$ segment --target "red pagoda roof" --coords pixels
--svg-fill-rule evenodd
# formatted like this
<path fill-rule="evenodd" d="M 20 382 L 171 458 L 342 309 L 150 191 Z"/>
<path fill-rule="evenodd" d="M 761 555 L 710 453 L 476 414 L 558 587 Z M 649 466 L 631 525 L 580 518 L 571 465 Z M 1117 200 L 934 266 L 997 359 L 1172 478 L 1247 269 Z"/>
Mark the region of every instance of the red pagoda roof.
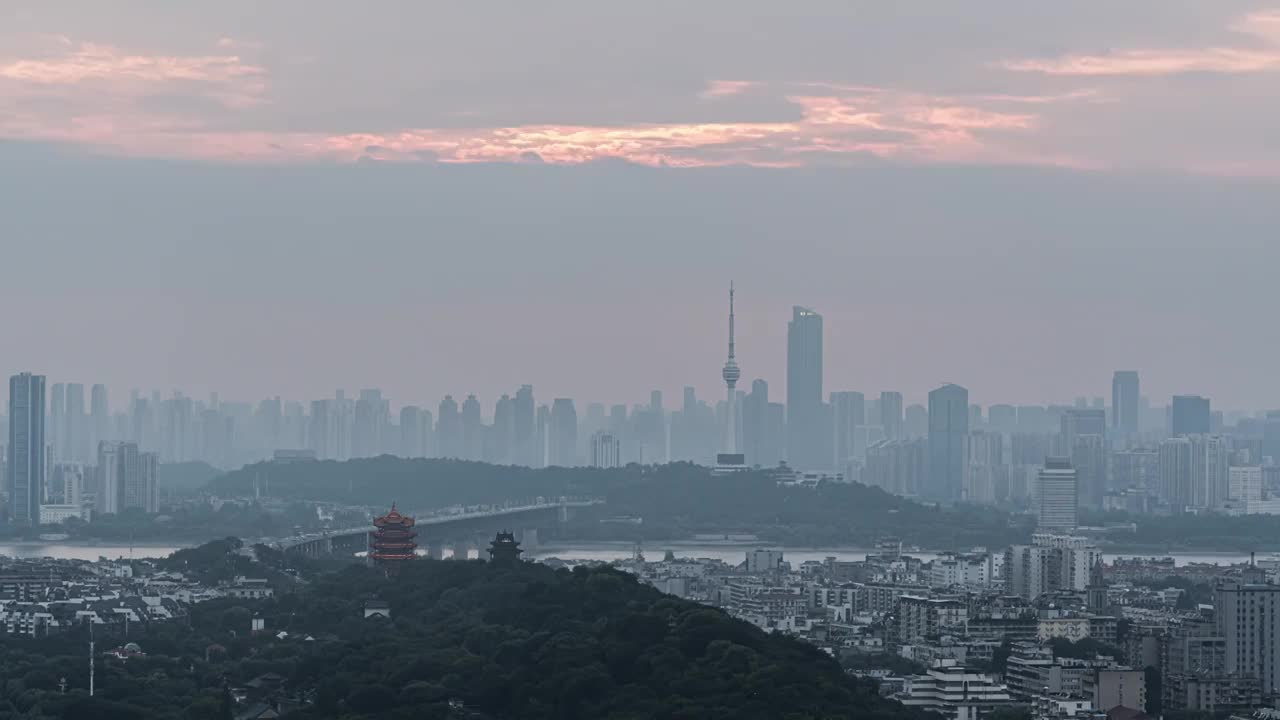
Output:
<path fill-rule="evenodd" d="M 400 514 L 394 503 L 389 513 L 383 516 L 374 519 L 373 524 L 377 527 L 381 528 L 385 526 L 395 526 L 410 527 L 415 524 L 415 518 Z"/>

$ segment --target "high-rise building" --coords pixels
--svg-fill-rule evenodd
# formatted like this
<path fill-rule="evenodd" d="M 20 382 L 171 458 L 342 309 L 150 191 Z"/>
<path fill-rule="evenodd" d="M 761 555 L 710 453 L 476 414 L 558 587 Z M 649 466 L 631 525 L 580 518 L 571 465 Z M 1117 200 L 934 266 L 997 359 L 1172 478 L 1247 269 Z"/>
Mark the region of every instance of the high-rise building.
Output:
<path fill-rule="evenodd" d="M 1113 453 L 1110 458 L 1109 473 L 1113 489 L 1120 490 L 1140 490 L 1147 494 L 1155 493 L 1159 486 L 1159 454 L 1152 450 L 1134 449 Z"/>
<path fill-rule="evenodd" d="M 1158 487 L 1160 500 L 1174 509 L 1181 509 L 1190 506 L 1192 502 L 1192 441 L 1185 437 L 1176 437 L 1163 440 L 1158 447 L 1158 466 L 1159 478 Z"/>
<path fill-rule="evenodd" d="M 83 462 L 88 460 L 88 439 L 86 435 L 87 421 L 85 410 L 85 396 L 83 383 L 68 383 L 66 387 L 66 407 L 64 417 L 65 426 L 62 431 L 66 447 L 63 456 L 67 459 L 74 462 Z"/>
<path fill-rule="evenodd" d="M 409 405 L 401 408 L 399 424 L 400 437 L 399 448 L 399 456 L 406 458 L 418 458 L 425 457 L 425 440 L 426 436 L 422 424 L 422 409 L 416 406 Z"/>
<path fill-rule="evenodd" d="M 977 431 L 969 434 L 967 439 L 965 484 L 963 490 L 963 499 L 967 502 L 979 504 L 993 504 L 1008 492 L 1001 487 L 1004 468 L 1004 436 L 1000 433 Z"/>
<path fill-rule="evenodd" d="M 908 439 L 923 438 L 927 437 L 929 430 L 928 410 L 924 406 L 917 404 L 905 407 L 902 437 Z"/>
<path fill-rule="evenodd" d="M 81 505 L 84 489 L 84 467 L 78 463 L 57 463 L 53 467 L 45 495 L 46 504 Z"/>
<path fill-rule="evenodd" d="M 923 438 L 910 440 L 881 440 L 867 447 L 865 466 L 861 477 L 864 484 L 878 487 L 895 494 L 907 496 L 918 496 L 926 483 L 928 468 L 927 442 Z"/>
<path fill-rule="evenodd" d="M 1263 469 L 1259 466 L 1230 466 L 1229 471 L 1229 495 L 1231 500 L 1246 503 L 1262 500 L 1262 481 Z"/>
<path fill-rule="evenodd" d="M 1107 433 L 1105 413 L 1103 410 L 1079 408 L 1072 408 L 1063 412 L 1060 421 L 1060 449 L 1063 456 L 1071 454 L 1076 438 L 1083 435 L 1093 435 L 1101 437 L 1105 437 Z"/>
<path fill-rule="evenodd" d="M 831 393 L 830 400 L 833 434 L 833 463 L 836 468 L 844 467 L 845 463 L 856 456 L 857 440 L 857 432 L 865 423 L 865 399 L 862 393 L 849 391 Z"/>
<path fill-rule="evenodd" d="M 1180 436 L 1198 434 L 1207 434 L 1211 432 L 1211 417 L 1210 402 L 1208 398 L 1191 395 L 1173 396 L 1171 411 L 1171 435 Z"/>
<path fill-rule="evenodd" d="M 495 405 L 488 461 L 500 464 L 511 464 L 516 462 L 513 454 L 514 450 L 514 402 L 509 395 L 503 394 L 497 401 Z"/>
<path fill-rule="evenodd" d="M 764 428 L 765 415 L 768 402 L 768 384 L 765 380 L 757 379 L 752 382 L 750 393 L 745 394 L 742 411 L 742 428 L 744 461 L 750 466 L 762 465 L 762 457 L 765 443 Z"/>
<path fill-rule="evenodd" d="M 1280 690 L 1280 585 L 1257 583 L 1242 583 L 1237 580 L 1221 581 L 1215 590 L 1214 607 L 1218 630 L 1225 640 L 1225 670 L 1227 674 L 1259 679 L 1264 696 Z"/>
<path fill-rule="evenodd" d="M 1112 401 L 1112 419 L 1111 426 L 1116 432 L 1124 434 L 1133 434 L 1139 431 L 1139 404 L 1140 390 L 1139 377 L 1137 371 L 1116 371 L 1113 376 Z"/>
<path fill-rule="evenodd" d="M 1075 437 L 1070 447 L 1070 461 L 1075 470 L 1077 477 L 1078 500 L 1081 507 L 1097 510 L 1103 509 L 1107 487 L 1107 455 L 1104 435 L 1090 434 L 1082 434 Z"/>
<path fill-rule="evenodd" d="M 534 467 L 545 467 L 551 464 L 549 443 L 551 434 L 551 409 L 543 403 L 536 408 L 535 421 L 535 435 L 538 454 L 535 460 Z"/>
<path fill-rule="evenodd" d="M 621 466 L 621 446 L 618 437 L 606 430 L 599 430 L 592 434 L 590 441 L 591 447 L 591 466 L 598 468 L 616 468 Z"/>
<path fill-rule="evenodd" d="M 1196 435 L 1190 437 L 1191 447 L 1190 488 L 1190 506 L 1202 509 L 1218 509 L 1229 497 L 1229 459 L 1230 449 L 1225 439 L 1218 436 Z"/>
<path fill-rule="evenodd" d="M 1093 570 L 1101 559 L 1101 552 L 1088 538 L 1049 533 L 1037 533 L 1032 536 L 1032 544 L 1011 546 L 1005 553 L 1004 574 L 1008 593 L 1032 600 L 1045 593 L 1065 590 L 1080 592 L 1087 589 Z"/>
<path fill-rule="evenodd" d="M 482 460 L 482 423 L 480 403 L 474 394 L 469 394 L 462 404 L 461 409 L 460 427 L 461 433 L 461 459 L 477 461 Z"/>
<path fill-rule="evenodd" d="M 104 384 L 96 384 L 91 387 L 90 408 L 90 414 L 92 430 L 89 448 L 95 451 L 98 442 L 111 439 L 110 422 L 110 410 L 107 389 Z"/>
<path fill-rule="evenodd" d="M 120 443 L 104 442 L 99 442 L 95 472 L 95 511 L 104 514 L 117 514 L 121 508 L 122 484 L 120 476 Z M 322 457 L 317 451 L 317 457 Z M 323 403 L 327 401 L 315 401 Z"/>
<path fill-rule="evenodd" d="M 49 405 L 46 420 L 47 436 L 45 441 L 52 449 L 55 460 L 68 459 L 66 439 L 64 435 L 66 426 L 66 386 L 62 383 L 54 383 L 50 389 Z"/>
<path fill-rule="evenodd" d="M 827 469 L 831 464 L 831 455 L 826 449 L 830 434 L 824 430 L 823 375 L 823 320 L 821 315 L 807 308 L 795 306 L 788 327 L 787 379 L 787 457 L 792 467 L 803 469 Z"/>
<path fill-rule="evenodd" d="M 1069 534 L 1075 530 L 1078 524 L 1078 478 L 1076 470 L 1068 458 L 1046 458 L 1038 476 L 1038 527 L 1041 532 Z"/>
<path fill-rule="evenodd" d="M 936 499 L 955 500 L 961 497 L 965 477 L 967 440 L 969 430 L 968 391 L 963 387 L 953 384 L 948 384 L 929 392 L 928 433 L 930 464 L 928 496 Z"/>
<path fill-rule="evenodd" d="M 513 419 L 513 441 L 515 460 L 516 465 L 535 466 L 538 453 L 536 448 L 535 425 L 535 404 L 532 385 L 521 385 L 514 398 L 512 407 Z"/>
<path fill-rule="evenodd" d="M 880 422 L 885 438 L 891 440 L 901 439 L 903 435 L 904 414 L 902 393 L 893 391 L 885 391 L 880 394 L 879 405 Z"/>
<path fill-rule="evenodd" d="M 137 443 L 117 443 L 101 442 L 99 446 L 97 455 L 95 508 L 97 512 L 112 514 L 131 509 L 138 509 L 148 513 L 156 513 L 159 509 L 158 470 L 159 456 L 154 453 L 140 452 Z"/>
<path fill-rule="evenodd" d="M 998 404 L 988 407 L 988 426 L 991 431 L 1009 434 L 1017 431 L 1018 427 L 1016 407 L 1008 404 Z"/>
<path fill-rule="evenodd" d="M 568 398 L 555 398 L 550 411 L 548 433 L 548 466 L 571 467 L 577 464 L 577 416 L 573 401 Z"/>
<path fill-rule="evenodd" d="M 451 395 L 446 395 L 439 405 L 437 421 L 437 447 L 440 457 L 457 459 L 462 457 L 462 440 L 461 421 L 458 410 L 458 405 Z"/>
<path fill-rule="evenodd" d="M 361 389 L 354 407 L 354 414 L 352 444 L 352 456 L 357 458 L 378 456 L 383 451 L 383 437 L 387 423 L 387 412 L 386 405 L 380 389 Z"/>
<path fill-rule="evenodd" d="M 138 445 L 131 443 L 120 444 L 117 453 L 117 458 L 120 466 L 119 471 L 121 496 L 120 505 L 121 510 L 140 509 L 148 513 L 158 513 L 158 456 L 153 453 L 139 452 Z"/>
<path fill-rule="evenodd" d="M 46 447 L 45 423 L 46 401 L 44 376 L 21 373 L 10 378 L 8 459 L 7 466 L 7 481 L 11 521 L 19 525 L 35 525 L 39 523 L 40 513 L 39 507 L 43 500 L 48 455 Z"/>

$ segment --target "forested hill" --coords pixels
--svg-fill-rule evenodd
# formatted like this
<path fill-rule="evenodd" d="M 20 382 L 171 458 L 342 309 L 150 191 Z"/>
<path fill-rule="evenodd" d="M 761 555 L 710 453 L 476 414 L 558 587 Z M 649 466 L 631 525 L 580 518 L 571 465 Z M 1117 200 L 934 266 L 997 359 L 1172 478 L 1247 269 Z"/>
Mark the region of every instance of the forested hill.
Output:
<path fill-rule="evenodd" d="M 277 578 L 275 597 L 259 600 L 224 598 L 191 605 L 189 620 L 95 627 L 99 651 L 132 642 L 145 654 L 126 659 L 98 658 L 96 697 L 88 698 L 84 669 L 87 629 L 76 628 L 36 639 L 10 637 L 0 648 L 6 682 L 0 689 L 0 718 L 227 720 L 253 704 L 302 706 L 292 718 L 548 720 L 689 720 L 758 718 L 804 720 L 925 720 L 925 716 L 879 696 L 873 683 L 848 676 L 833 658 L 800 640 L 764 632 L 715 609 L 666 595 L 610 568 L 553 569 L 544 565 L 419 560 L 409 563 L 395 580 L 364 564 L 326 571 L 313 562 L 257 548 L 257 562 L 237 553 L 239 543 L 225 539 L 182 554 L 165 563 L 212 579 L 225 571 Z M 388 607 L 390 617 L 364 617 L 372 601 Z M 248 695 L 244 705 L 232 706 L 236 687 Z M 251 618 L 262 618 L 264 631 L 250 633 Z"/>
<path fill-rule="evenodd" d="M 870 543 L 887 535 L 899 536 L 906 542 L 932 547 L 998 546 L 1026 536 L 1030 529 L 1010 522 L 1010 515 L 990 508 L 961 507 L 943 511 L 863 485 L 827 483 L 817 488 L 782 487 L 761 471 L 714 477 L 706 468 L 684 463 L 646 467 L 632 466 L 617 469 L 561 468 L 534 469 L 449 460 L 409 460 L 387 457 L 351 461 L 252 465 L 213 480 L 209 487 L 216 494 L 252 494 L 255 481 L 274 498 L 388 505 L 393 501 L 412 511 L 459 504 L 491 503 L 539 497 L 586 496 L 605 499 L 606 504 L 560 530 L 564 539 L 660 540 L 686 538 L 700 532 L 752 532 L 771 542 L 816 546 L 844 543 Z M 631 525 L 599 522 L 606 516 L 643 517 L 643 524 Z"/>
<path fill-rule="evenodd" d="M 258 610 L 272 624 L 286 623 L 297 633 L 337 632 L 339 641 L 320 644 L 303 657 L 281 658 L 270 667 L 298 687 L 319 687 L 316 707 L 295 717 L 435 717 L 449 697 L 492 718 L 671 719 L 808 718 L 917 718 L 922 716 L 877 695 L 874 685 L 846 676 L 835 660 L 801 641 L 765 633 L 718 610 L 666 596 L 626 575 L 609 569 L 567 571 L 526 563 L 504 568 L 488 563 L 415 562 L 394 582 L 371 568 L 357 567 L 320 579 L 302 596 L 279 598 Z M 375 597 L 390 604 L 391 621 L 360 619 L 365 600 Z"/>

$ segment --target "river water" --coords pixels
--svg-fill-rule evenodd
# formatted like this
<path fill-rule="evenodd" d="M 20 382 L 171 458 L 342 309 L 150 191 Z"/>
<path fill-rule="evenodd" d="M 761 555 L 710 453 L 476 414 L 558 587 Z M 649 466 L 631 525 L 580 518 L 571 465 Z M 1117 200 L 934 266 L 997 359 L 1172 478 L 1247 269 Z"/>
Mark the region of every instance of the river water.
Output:
<path fill-rule="evenodd" d="M 717 559 L 736 564 L 744 560 L 746 552 L 754 548 L 775 548 L 779 546 L 766 544 L 651 543 L 641 547 L 645 558 L 650 561 L 660 560 L 668 549 L 678 557 Z M 631 558 L 636 550 L 634 543 L 591 542 L 585 543 L 545 544 L 525 554 L 534 559 L 558 558 L 568 560 L 587 560 L 610 561 Z M 842 561 L 861 561 L 876 550 L 853 547 L 834 547 L 830 548 L 783 548 L 784 558 L 795 567 L 806 561 L 821 561 L 830 556 Z M 1141 553 L 1123 552 L 1107 553 L 1107 557 L 1173 557 L 1179 566 L 1191 563 L 1205 563 L 1227 565 L 1249 561 L 1248 553 L 1225 552 L 1221 553 L 1205 552 Z M 926 562 L 937 557 L 938 552 L 905 552 Z"/>
<path fill-rule="evenodd" d="M 185 546 L 171 545 L 78 544 L 62 542 L 40 543 L 0 543 L 0 556 L 27 558 L 46 557 L 94 561 L 100 558 L 117 559 L 140 559 L 164 557 Z M 545 544 L 527 551 L 525 557 L 538 560 L 554 557 L 566 560 L 593 560 L 606 562 L 631 558 L 636 550 L 634 544 L 623 542 L 591 542 L 583 543 Z M 754 548 L 777 548 L 766 543 L 752 544 L 676 543 L 649 543 L 641 548 L 647 560 L 660 560 L 668 549 L 678 557 L 719 559 L 734 564 L 742 562 L 747 551 Z M 783 548 L 784 559 L 796 566 L 808 560 L 821 561 L 830 556 L 842 561 L 863 560 L 872 549 L 853 547 L 827 548 Z M 1178 565 L 1192 563 L 1209 563 L 1226 565 L 1249 561 L 1248 553 L 1179 552 L 1169 553 L 1136 553 L 1118 552 L 1107 557 L 1172 556 Z M 908 552 L 912 556 L 926 561 L 937 557 L 937 552 Z"/>

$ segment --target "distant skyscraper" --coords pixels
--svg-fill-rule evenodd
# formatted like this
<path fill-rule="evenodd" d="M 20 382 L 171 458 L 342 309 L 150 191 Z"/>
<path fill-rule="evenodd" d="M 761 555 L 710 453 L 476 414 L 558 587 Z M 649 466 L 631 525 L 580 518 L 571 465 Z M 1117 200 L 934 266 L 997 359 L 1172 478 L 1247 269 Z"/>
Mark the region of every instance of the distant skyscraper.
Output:
<path fill-rule="evenodd" d="M 557 398 L 553 402 L 550 412 L 548 434 L 548 466 L 572 467 L 577 464 L 577 413 L 571 398 Z"/>
<path fill-rule="evenodd" d="M 461 406 L 461 459 L 477 461 L 482 459 L 482 424 L 480 403 L 474 394 L 469 394 Z"/>
<path fill-rule="evenodd" d="M 1008 433 L 1016 432 L 1018 428 L 1017 417 L 1017 411 L 1014 406 L 1005 404 L 999 404 L 988 407 L 988 426 L 993 432 Z"/>
<path fill-rule="evenodd" d="M 611 432 L 604 430 L 599 430 L 592 434 L 590 441 L 591 447 L 591 466 L 598 468 L 616 468 L 621 466 L 621 448 L 619 439 Z"/>
<path fill-rule="evenodd" d="M 1247 503 L 1260 501 L 1262 497 L 1263 469 L 1259 466 L 1231 466 L 1228 471 L 1229 475 L 1229 495 L 1231 500 Z"/>
<path fill-rule="evenodd" d="M 1137 433 L 1139 429 L 1139 407 L 1140 387 L 1138 371 L 1116 371 L 1113 377 L 1112 400 L 1112 428 L 1119 433 L 1130 434 Z"/>
<path fill-rule="evenodd" d="M 67 444 L 64 434 L 66 429 L 66 386 L 62 383 L 54 383 L 50 389 L 50 398 L 47 419 L 47 426 L 48 435 L 45 440 L 53 449 L 54 459 L 59 460 L 69 459 Z"/>
<path fill-rule="evenodd" d="M 851 459 L 857 455 L 857 435 L 859 428 L 865 425 L 865 398 L 862 393 L 849 391 L 831 393 L 830 400 L 833 434 L 833 467 L 841 468 Z"/>
<path fill-rule="evenodd" d="M 1218 509 L 1229 497 L 1229 446 L 1225 439 L 1217 436 L 1196 435 L 1189 438 L 1191 445 L 1190 496 L 1189 505 L 1202 509 Z"/>
<path fill-rule="evenodd" d="M 1060 436 L 1062 456 L 1069 455 L 1077 437 L 1084 435 L 1096 435 L 1104 438 L 1106 434 L 1106 423 L 1105 412 L 1101 410 L 1078 408 L 1067 409 L 1062 415 L 1060 422 Z"/>
<path fill-rule="evenodd" d="M 1211 432 L 1211 415 L 1209 399 L 1199 396 L 1187 395 L 1173 396 L 1172 405 L 1172 416 L 1171 435 L 1180 436 L 1198 434 L 1207 434 Z"/>
<path fill-rule="evenodd" d="M 158 455 L 140 452 L 136 444 L 127 443 L 120 445 L 118 452 L 118 461 L 120 465 L 121 500 L 120 507 L 124 510 L 136 508 L 149 513 L 158 513 Z"/>
<path fill-rule="evenodd" d="M 797 306 L 793 308 L 793 317 L 788 326 L 787 383 L 787 458 L 792 466 L 801 469 L 823 469 L 831 466 L 831 455 L 825 449 L 829 441 L 829 433 L 824 430 L 825 411 L 823 400 L 823 317 L 810 309 Z"/>
<path fill-rule="evenodd" d="M 47 459 L 45 428 L 46 397 L 44 376 L 23 373 L 10 378 L 7 480 L 11 521 L 19 525 L 34 525 L 39 523 L 39 507 L 42 503 Z"/>
<path fill-rule="evenodd" d="M 107 389 L 103 384 L 94 384 L 91 389 L 90 408 L 90 414 L 92 429 L 90 441 L 90 448 L 96 450 L 97 443 L 111 439 L 110 422 L 110 410 Z M 270 444 L 274 447 L 274 441 Z"/>
<path fill-rule="evenodd" d="M 929 406 L 928 433 L 930 464 L 929 497 L 950 500 L 959 499 L 965 482 L 966 457 L 969 414 L 968 392 L 965 388 L 952 384 L 948 384 L 929 392 Z"/>
<path fill-rule="evenodd" d="M 98 446 L 95 485 L 95 512 L 103 514 L 115 514 L 120 511 L 121 487 L 119 453 L 120 443 L 100 442 Z M 323 457 L 317 450 L 317 457 Z M 322 403 L 327 401 L 314 401 Z"/>
<path fill-rule="evenodd" d="M 904 411 L 903 434 L 904 438 L 910 439 L 927 437 L 929 430 L 928 410 L 923 406 L 918 404 L 914 404 L 906 407 Z"/>
<path fill-rule="evenodd" d="M 457 403 L 449 394 L 439 403 L 437 422 L 437 448 L 440 457 L 457 459 L 462 457 L 461 426 Z"/>
<path fill-rule="evenodd" d="M 352 457 L 373 457 L 381 454 L 383 447 L 383 437 L 387 423 L 387 412 L 385 403 L 380 389 L 362 389 L 355 403 L 352 445 Z"/>
<path fill-rule="evenodd" d="M 1067 534 L 1073 532 L 1078 524 L 1078 486 L 1076 470 L 1067 458 L 1046 458 L 1038 477 L 1038 526 L 1040 531 Z"/>
<path fill-rule="evenodd" d="M 420 458 L 425 456 L 425 449 L 424 445 L 425 435 L 422 426 L 422 412 L 420 407 L 409 405 L 401 408 L 399 426 L 400 435 L 399 448 L 399 456 L 406 458 Z"/>
<path fill-rule="evenodd" d="M 83 383 L 71 383 L 66 386 L 66 407 L 64 419 L 65 425 L 63 431 L 66 447 L 63 454 L 65 458 L 75 462 L 88 462 L 88 439 L 86 435 L 87 421 L 85 410 L 85 396 Z"/>
<path fill-rule="evenodd" d="M 1070 446 L 1070 461 L 1075 470 L 1077 481 L 1077 495 L 1081 507 L 1097 510 L 1103 509 L 1107 486 L 1106 444 L 1104 436 L 1099 434 L 1082 434 L 1074 437 Z"/>
<path fill-rule="evenodd" d="M 901 393 L 890 391 L 881 392 L 879 404 L 880 421 L 884 435 L 887 439 L 894 440 L 901 439 L 903 435 L 904 412 L 903 407 L 903 399 Z"/>
<path fill-rule="evenodd" d="M 52 466 L 51 479 L 46 489 L 46 504 L 81 505 L 84 486 L 84 470 L 82 465 L 78 463 L 59 463 Z"/>
<path fill-rule="evenodd" d="M 535 467 L 540 456 L 536 444 L 535 419 L 535 404 L 532 385 L 521 385 L 514 398 L 512 407 L 513 415 L 513 441 L 515 460 L 516 464 Z"/>
<path fill-rule="evenodd" d="M 768 404 L 768 384 L 765 380 L 757 379 L 752 382 L 751 390 L 744 398 L 742 413 L 743 433 L 743 449 L 746 463 L 752 466 L 761 465 L 766 441 L 764 433 L 766 412 Z"/>
<path fill-rule="evenodd" d="M 722 377 L 726 385 L 726 400 L 723 438 L 720 444 L 721 450 L 717 457 L 717 467 L 745 467 L 745 456 L 738 444 L 740 415 L 738 405 L 736 384 L 740 376 L 740 370 L 736 362 L 735 347 L 734 289 L 731 282 L 729 290 L 729 308 L 728 353 L 726 362 L 722 369 Z"/>
<path fill-rule="evenodd" d="M 1180 510 L 1192 505 L 1192 441 L 1185 437 L 1176 437 L 1164 440 L 1158 447 L 1159 499 L 1175 510 Z"/>
<path fill-rule="evenodd" d="M 514 444 L 514 402 L 509 395 L 503 394 L 495 404 L 493 424 L 491 430 L 492 441 L 490 462 L 495 462 L 499 464 L 509 464 L 517 462 L 513 456 Z"/>

